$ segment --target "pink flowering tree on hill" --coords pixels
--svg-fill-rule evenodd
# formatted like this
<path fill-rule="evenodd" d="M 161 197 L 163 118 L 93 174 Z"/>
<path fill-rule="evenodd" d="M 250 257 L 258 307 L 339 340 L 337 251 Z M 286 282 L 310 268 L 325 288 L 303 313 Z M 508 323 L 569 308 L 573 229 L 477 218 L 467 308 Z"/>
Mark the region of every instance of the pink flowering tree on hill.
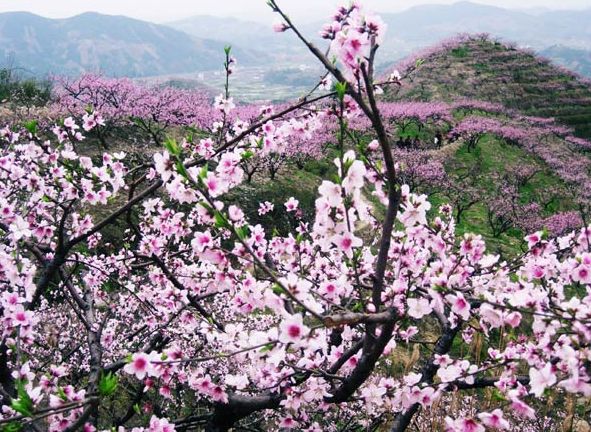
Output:
<path fill-rule="evenodd" d="M 108 78 L 91 74 L 86 74 L 75 80 L 58 79 L 53 111 L 55 116 L 80 116 L 85 110 L 96 111 L 101 114 L 104 127 L 88 131 L 90 136 L 95 135 L 103 147 L 107 147 L 115 132 L 121 133 L 130 128 L 132 132 L 124 135 L 137 139 L 150 140 L 160 146 L 171 127 L 211 127 L 215 119 L 214 115 L 216 111 L 212 108 L 208 96 L 200 91 L 142 85 L 136 83 L 129 79 Z"/>
<path fill-rule="evenodd" d="M 551 241 L 539 232 L 527 236 L 528 253 L 508 263 L 488 253 L 480 235 L 456 236 L 451 206 L 432 210 L 426 195 L 415 195 L 401 182 L 388 133 L 375 96 L 374 59 L 385 30 L 383 22 L 356 3 L 340 8 L 321 34 L 330 42 L 330 58 L 307 40 L 274 0 L 268 3 L 283 21 L 275 29 L 294 32 L 335 79 L 334 90 L 325 95 L 311 96 L 249 122 L 237 132 L 229 86 L 214 102 L 221 115 L 208 137 L 166 141 L 149 164 L 134 166 L 123 152 L 92 158 L 75 152 L 72 141 L 84 137 L 75 118 L 62 123 L 58 142 L 39 138 L 34 123 L 21 131 L 0 134 L 0 316 L 2 321 L 0 347 L 0 426 L 5 430 L 93 431 L 98 430 L 166 431 L 289 430 L 407 430 L 440 402 L 493 389 L 496 395 L 460 412 L 447 411 L 441 423 L 446 432 L 482 432 L 488 430 L 521 430 L 523 423 L 545 415 L 537 409 L 550 393 L 556 402 L 569 395 L 590 397 L 589 346 L 591 339 L 591 260 L 588 228 Z M 336 176 L 319 185 L 314 222 L 301 222 L 286 236 L 249 222 L 240 207 L 226 203 L 226 194 L 245 180 L 240 161 L 265 152 L 265 146 L 278 149 L 337 125 Z M 375 140 L 361 152 L 348 146 L 348 124 L 357 116 L 369 120 Z M 260 212 L 280 209 L 299 221 L 298 200 L 292 198 L 283 203 L 260 202 Z M 110 241 L 103 233 L 118 223 L 125 225 L 117 241 Z M 327 110 L 307 111 L 321 100 L 331 101 Z M 407 352 L 413 352 L 413 361 L 400 362 Z M 104 126 L 88 123 L 89 132 Z"/>

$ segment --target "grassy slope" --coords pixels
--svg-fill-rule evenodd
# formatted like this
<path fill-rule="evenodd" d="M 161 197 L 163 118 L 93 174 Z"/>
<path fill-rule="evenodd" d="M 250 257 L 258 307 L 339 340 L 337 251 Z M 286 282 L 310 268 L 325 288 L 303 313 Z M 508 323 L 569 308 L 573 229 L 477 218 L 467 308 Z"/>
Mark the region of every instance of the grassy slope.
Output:
<path fill-rule="evenodd" d="M 453 48 L 433 53 L 424 58 L 425 62 L 412 76 L 410 84 L 403 87 L 398 98 L 406 100 L 429 100 L 448 101 L 466 98 L 500 103 L 509 108 L 516 109 L 527 115 L 547 117 L 553 117 L 575 128 L 577 135 L 591 139 L 591 84 L 580 80 L 574 75 L 553 65 L 548 61 L 527 52 L 515 49 L 497 42 L 473 38 Z"/>
<path fill-rule="evenodd" d="M 498 103 L 527 115 L 545 117 L 552 117 L 574 128 L 578 136 L 591 138 L 591 85 L 580 80 L 575 76 L 532 54 L 487 39 L 471 38 L 458 45 L 435 51 L 422 58 L 424 62 L 411 76 L 408 82 L 402 87 L 395 100 L 433 101 L 447 102 L 464 99 L 472 99 Z M 461 146 L 449 159 L 448 168 L 455 162 L 474 163 L 481 157 L 482 172 L 477 184 L 484 193 L 492 187 L 490 179 L 492 174 L 508 172 L 514 167 L 525 163 L 534 165 L 541 171 L 520 191 L 523 202 L 537 201 L 536 192 L 551 187 L 564 187 L 560 179 L 540 160 L 518 147 L 508 145 L 490 136 L 481 141 L 476 151 L 471 153 Z M 458 226 L 458 233 L 475 232 L 483 235 L 492 249 L 511 253 L 520 250 L 523 233 L 513 229 L 496 240 L 487 224 L 485 205 L 479 204 L 468 211 L 465 218 Z M 572 208 L 568 200 L 564 199 L 554 205 L 553 211 L 564 211 Z M 445 197 L 433 196 L 433 204 L 445 203 Z M 384 98 L 394 100 L 387 92 Z M 560 151 L 567 151 L 566 146 L 560 146 Z"/>
<path fill-rule="evenodd" d="M 480 161 L 481 169 L 480 176 L 476 182 L 483 195 L 493 191 L 494 183 L 489 180 L 496 174 L 501 176 L 524 164 L 535 166 L 539 171 L 526 186 L 520 189 L 522 201 L 527 202 L 537 201 L 536 191 L 545 190 L 550 186 L 562 186 L 562 182 L 544 163 L 520 148 L 503 142 L 491 136 L 482 139 L 475 151 L 469 152 L 465 146 L 461 146 L 448 161 L 448 167 L 456 162 L 460 162 L 464 166 L 475 164 Z M 512 229 L 498 238 L 494 238 L 488 225 L 486 208 L 483 203 L 479 203 L 467 211 L 461 222 L 457 225 L 457 231 L 459 235 L 469 232 L 481 234 L 486 240 L 488 247 L 491 252 L 497 251 L 509 254 L 519 251 L 522 245 L 523 233 L 516 229 Z M 555 204 L 554 210 L 566 210 L 571 206 L 567 199 Z M 445 197 L 435 196 L 431 199 L 435 207 L 446 201 Z"/>

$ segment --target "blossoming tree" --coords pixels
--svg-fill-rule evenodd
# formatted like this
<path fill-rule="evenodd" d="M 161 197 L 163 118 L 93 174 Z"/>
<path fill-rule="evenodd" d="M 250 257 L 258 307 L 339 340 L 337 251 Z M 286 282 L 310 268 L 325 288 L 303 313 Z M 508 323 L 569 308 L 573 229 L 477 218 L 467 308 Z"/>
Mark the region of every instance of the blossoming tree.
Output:
<path fill-rule="evenodd" d="M 286 108 L 267 111 L 237 133 L 227 134 L 229 115 L 205 138 L 179 142 L 169 139 L 150 165 L 131 166 L 122 152 L 94 158 L 75 153 L 70 141 L 79 138 L 80 124 L 68 118 L 58 130 L 58 143 L 40 137 L 33 122 L 23 130 L 3 132 L 0 160 L 0 313 L 2 324 L 0 351 L 1 429 L 8 430 L 90 431 L 114 428 L 152 431 L 197 430 L 375 430 L 381 426 L 396 432 L 408 430 L 414 418 L 446 396 L 495 389 L 496 398 L 456 417 L 450 413 L 440 425 L 447 431 L 506 430 L 538 415 L 535 402 L 550 393 L 591 396 L 589 371 L 591 254 L 588 229 L 551 241 L 538 232 L 527 237 L 529 251 L 513 263 L 488 254 L 480 235 L 455 236 L 451 207 L 432 208 L 425 195 L 416 195 L 399 182 L 396 162 L 375 95 L 376 85 L 400 85 L 398 77 L 379 83 L 374 80 L 374 57 L 385 30 L 383 22 L 354 3 L 340 8 L 321 34 L 331 42 L 329 58 L 306 39 L 274 0 L 268 2 L 281 19 L 280 31 L 294 31 L 337 82 L 329 95 L 310 96 Z M 270 146 L 279 148 L 322 132 L 323 124 L 336 124 L 339 153 L 335 161 L 338 176 L 319 185 L 314 224 L 298 223 L 298 200 L 261 204 L 261 213 L 280 206 L 295 219 L 294 231 L 283 237 L 259 225 L 251 226 L 239 207 L 224 203 L 224 194 L 244 181 L 240 162 Z M 347 147 L 347 123 L 362 115 L 371 122 L 375 141 L 355 149 Z M 227 115 L 233 109 L 228 90 L 215 101 Z M 84 129 L 100 128 L 98 111 Z M 403 355 L 411 350 L 415 360 L 401 367 Z M 113 226 L 122 230 L 117 237 L 103 235 Z M 324 99 L 329 107 L 311 109 Z"/>

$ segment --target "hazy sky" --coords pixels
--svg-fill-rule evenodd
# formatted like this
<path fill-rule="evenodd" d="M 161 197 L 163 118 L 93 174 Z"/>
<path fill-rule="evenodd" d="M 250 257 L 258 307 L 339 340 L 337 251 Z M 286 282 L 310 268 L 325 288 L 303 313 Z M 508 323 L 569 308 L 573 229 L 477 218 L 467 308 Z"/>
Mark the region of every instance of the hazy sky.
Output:
<path fill-rule="evenodd" d="M 0 0 L 0 12 L 13 11 L 27 11 L 48 17 L 57 18 L 72 16 L 83 12 L 94 11 L 108 14 L 125 15 L 156 22 L 164 22 L 195 15 L 233 16 L 261 21 L 274 21 L 264 0 L 92 0 Z M 344 3 L 337 0 L 279 0 L 279 4 L 295 18 L 306 20 L 324 18 L 334 10 L 334 5 Z M 476 0 L 480 3 L 512 8 L 570 8 L 574 9 L 591 8 L 591 0 L 526 0 Z M 446 3 L 454 3 L 454 0 L 366 0 L 362 2 L 372 10 L 382 12 L 396 12 L 419 4 Z"/>

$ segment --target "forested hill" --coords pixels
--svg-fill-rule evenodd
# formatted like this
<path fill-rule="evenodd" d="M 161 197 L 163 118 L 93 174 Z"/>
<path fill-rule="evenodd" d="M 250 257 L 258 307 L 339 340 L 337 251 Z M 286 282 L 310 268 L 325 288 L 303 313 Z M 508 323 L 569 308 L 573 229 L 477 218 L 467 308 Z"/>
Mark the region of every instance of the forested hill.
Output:
<path fill-rule="evenodd" d="M 473 35 L 453 38 L 416 54 L 399 64 L 398 68 L 403 72 L 409 68 L 416 68 L 397 95 L 399 100 L 430 101 L 442 101 L 446 102 L 464 99 L 480 100 L 499 103 L 509 109 L 515 109 L 526 115 L 541 117 L 551 117 L 574 128 L 578 136 L 587 138 L 591 137 L 591 82 L 553 64 L 548 60 L 538 56 L 529 51 L 496 41 L 490 37 Z M 392 99 L 391 95 L 387 93 L 385 98 Z"/>

